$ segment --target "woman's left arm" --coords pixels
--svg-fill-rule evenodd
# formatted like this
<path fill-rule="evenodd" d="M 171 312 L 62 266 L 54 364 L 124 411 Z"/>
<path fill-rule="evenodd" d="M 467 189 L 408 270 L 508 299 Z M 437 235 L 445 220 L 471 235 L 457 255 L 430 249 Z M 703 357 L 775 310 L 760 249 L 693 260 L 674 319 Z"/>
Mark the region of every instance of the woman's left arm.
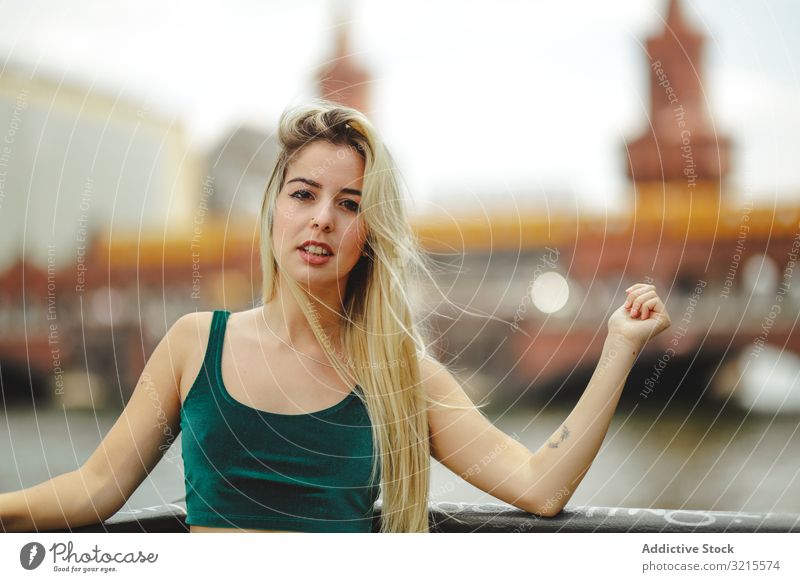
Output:
<path fill-rule="evenodd" d="M 430 407 L 428 415 L 431 431 L 431 452 L 436 459 L 470 483 L 502 500 L 531 513 L 547 516 L 557 515 L 570 498 L 590 467 L 606 434 L 626 380 L 637 354 L 647 341 L 668 327 L 671 322 L 663 303 L 652 285 L 636 284 L 628 289 L 628 299 L 612 315 L 608 323 L 609 332 L 597 367 L 583 395 L 565 421 L 534 454 L 518 441 L 495 427 L 477 410 L 461 410 L 437 406 Z M 429 394 L 443 403 L 465 406 L 472 403 L 452 375 L 438 363 L 426 361 L 423 367 L 423 381 Z"/>

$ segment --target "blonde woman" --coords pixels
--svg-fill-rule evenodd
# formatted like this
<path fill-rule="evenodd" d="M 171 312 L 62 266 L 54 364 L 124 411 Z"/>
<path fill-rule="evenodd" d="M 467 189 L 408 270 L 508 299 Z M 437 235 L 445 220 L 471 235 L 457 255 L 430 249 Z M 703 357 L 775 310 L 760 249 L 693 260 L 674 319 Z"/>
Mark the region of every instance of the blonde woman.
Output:
<path fill-rule="evenodd" d="M 278 129 L 282 150 L 267 187 L 260 218 L 263 303 L 252 310 L 192 313 L 179 318 L 154 350 L 122 415 L 90 458 L 77 470 L 28 489 L 0 495 L 0 519 L 6 531 L 59 529 L 100 522 L 117 512 L 159 460 L 175 435 L 181 430 L 186 481 L 187 524 L 192 532 L 277 531 L 370 532 L 377 493 L 382 492 L 381 532 L 427 532 L 430 455 L 483 491 L 530 513 L 553 517 L 567 503 L 599 450 L 634 358 L 645 342 L 671 325 L 665 307 L 652 285 L 636 284 L 608 321 L 608 335 L 600 362 L 583 396 L 560 428 L 535 453 L 493 426 L 470 400 L 448 369 L 428 355 L 426 335 L 409 295 L 410 286 L 422 278 L 432 280 L 430 269 L 413 236 L 399 190 L 394 164 L 370 122 L 358 111 L 321 100 L 284 112 Z"/>

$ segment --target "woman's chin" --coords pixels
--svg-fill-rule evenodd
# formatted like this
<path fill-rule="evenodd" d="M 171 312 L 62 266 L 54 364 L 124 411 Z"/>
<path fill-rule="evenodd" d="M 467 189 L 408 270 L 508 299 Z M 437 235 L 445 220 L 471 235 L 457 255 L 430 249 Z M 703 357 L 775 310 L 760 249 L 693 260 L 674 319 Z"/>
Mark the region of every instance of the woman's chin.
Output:
<path fill-rule="evenodd" d="M 287 269 L 278 269 L 302 288 L 306 290 L 318 291 L 329 291 L 336 288 L 340 283 L 340 277 L 347 278 L 347 275 L 342 275 L 334 269 L 334 265 L 329 264 L 324 266 L 300 264 L 293 264 Z"/>
<path fill-rule="evenodd" d="M 287 274 L 301 287 L 308 290 L 316 290 L 329 289 L 336 286 L 337 278 L 329 274 L 318 273 L 300 269 L 301 272 L 291 272 Z"/>

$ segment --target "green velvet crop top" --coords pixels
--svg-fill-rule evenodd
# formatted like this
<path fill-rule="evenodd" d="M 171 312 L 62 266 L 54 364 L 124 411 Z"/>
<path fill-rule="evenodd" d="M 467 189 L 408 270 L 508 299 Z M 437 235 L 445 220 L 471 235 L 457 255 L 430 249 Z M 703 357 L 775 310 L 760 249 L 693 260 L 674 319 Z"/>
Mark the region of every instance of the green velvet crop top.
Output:
<path fill-rule="evenodd" d="M 316 532 L 373 532 L 373 507 L 379 492 L 380 467 L 376 483 L 369 480 L 373 459 L 371 423 L 357 387 L 335 406 L 310 414 L 281 414 L 258 410 L 236 400 L 229 394 L 222 383 L 221 358 L 226 325 L 230 312 L 218 309 L 213 314 L 208 345 L 202 367 L 182 406 L 180 419 L 186 492 L 187 524 L 215 527 Z"/>

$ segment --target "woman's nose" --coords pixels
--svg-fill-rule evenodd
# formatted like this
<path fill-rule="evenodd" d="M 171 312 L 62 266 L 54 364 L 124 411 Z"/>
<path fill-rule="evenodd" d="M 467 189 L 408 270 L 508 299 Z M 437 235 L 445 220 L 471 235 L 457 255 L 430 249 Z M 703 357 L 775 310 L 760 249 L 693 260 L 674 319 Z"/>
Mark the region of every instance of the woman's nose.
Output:
<path fill-rule="evenodd" d="M 322 230 L 330 230 L 334 228 L 334 217 L 330 203 L 322 203 L 315 210 L 314 216 L 311 221 L 311 225 L 312 229 L 319 228 Z"/>

